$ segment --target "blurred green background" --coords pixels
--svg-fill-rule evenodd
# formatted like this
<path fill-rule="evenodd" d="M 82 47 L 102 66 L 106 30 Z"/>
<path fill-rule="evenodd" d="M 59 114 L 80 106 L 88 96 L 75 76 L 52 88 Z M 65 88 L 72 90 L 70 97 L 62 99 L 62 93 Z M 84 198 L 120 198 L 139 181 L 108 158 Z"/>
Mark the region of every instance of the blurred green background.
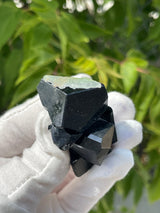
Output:
<path fill-rule="evenodd" d="M 132 193 L 132 201 L 129 207 L 125 206 L 121 204 L 118 211 L 123 212 L 137 212 L 137 206 L 143 194 L 147 194 L 148 202 L 154 202 L 160 199 L 160 13 L 160 0 L 74 0 L 0 0 L 0 111 L 0 115 L 8 109 L 22 102 L 36 93 L 36 86 L 44 74 L 63 75 L 73 75 L 79 73 L 85 73 L 90 75 L 96 80 L 100 81 L 107 87 L 108 91 L 117 90 L 129 96 L 135 104 L 137 112 L 135 117 L 138 121 L 142 122 L 144 130 L 144 139 L 142 144 L 134 150 L 135 160 L 135 166 L 124 180 L 118 182 L 110 192 L 93 208 L 92 213 L 109 213 L 116 212 L 115 198 L 118 194 L 125 200 Z"/>

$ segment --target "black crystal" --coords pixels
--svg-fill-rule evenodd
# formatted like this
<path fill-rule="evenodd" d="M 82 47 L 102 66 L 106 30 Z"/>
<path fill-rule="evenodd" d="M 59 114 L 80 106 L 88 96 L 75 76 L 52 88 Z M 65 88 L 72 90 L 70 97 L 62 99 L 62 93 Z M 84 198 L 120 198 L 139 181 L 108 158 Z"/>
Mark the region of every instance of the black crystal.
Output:
<path fill-rule="evenodd" d="M 55 126 L 61 128 L 66 128 L 71 129 L 77 131 L 81 131 L 87 124 L 96 113 L 103 105 L 103 104 L 107 97 L 107 94 L 104 86 L 102 84 L 101 88 L 79 89 L 60 89 L 55 87 L 51 84 L 48 82 L 43 81 L 45 80 L 41 80 L 39 84 L 37 89 L 41 99 L 43 106 L 47 109 L 50 116 L 51 120 L 54 125 Z"/>
<path fill-rule="evenodd" d="M 42 104 L 47 110 L 50 116 L 52 124 L 49 127 L 54 142 L 61 150 L 69 150 L 72 168 L 76 175 L 77 176 L 81 176 L 95 164 L 100 166 L 104 159 L 111 150 L 113 145 L 117 140 L 112 109 L 107 104 L 108 95 L 104 85 L 89 79 L 76 79 L 72 78 L 47 76 L 41 80 L 37 88 Z"/>

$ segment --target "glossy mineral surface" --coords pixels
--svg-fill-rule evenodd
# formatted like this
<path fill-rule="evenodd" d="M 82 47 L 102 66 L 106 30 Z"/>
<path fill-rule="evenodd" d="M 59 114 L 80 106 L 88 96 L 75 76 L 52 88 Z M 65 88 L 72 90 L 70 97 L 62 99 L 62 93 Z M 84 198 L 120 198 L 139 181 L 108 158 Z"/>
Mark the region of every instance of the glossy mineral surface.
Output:
<path fill-rule="evenodd" d="M 103 103 L 107 98 L 107 93 L 103 85 L 90 79 L 85 78 L 81 79 L 77 78 L 72 78 L 72 79 L 64 77 L 57 77 L 55 78 L 46 76 L 42 79 L 39 84 L 37 88 L 41 101 L 43 105 L 47 110 L 50 116 L 52 122 L 55 127 L 68 129 L 80 132 L 85 129 L 89 122 L 94 119 L 95 114 L 103 107 Z M 83 81 L 89 82 L 88 86 L 85 85 L 82 89 L 79 88 L 81 86 Z M 58 88 L 57 85 L 61 86 L 64 82 L 67 87 L 63 85 L 63 89 Z M 76 82 L 76 84 L 71 84 L 65 82 L 68 82 Z M 98 85 L 98 87 L 88 87 L 92 85 Z M 58 84 L 54 84 L 57 78 Z M 76 90 L 75 85 L 78 87 Z M 51 82 L 52 79 L 52 84 Z"/>
<path fill-rule="evenodd" d="M 72 168 L 77 176 L 81 176 L 91 168 L 95 164 L 100 166 L 106 156 L 112 150 L 112 143 L 116 142 L 117 139 L 112 109 L 107 104 L 107 100 L 108 96 L 105 87 L 100 83 L 87 78 L 59 77 L 61 76 L 45 76 L 40 82 L 37 88 L 42 104 L 47 110 L 50 116 L 52 123 L 49 128 L 54 143 L 62 150 L 69 150 Z"/>

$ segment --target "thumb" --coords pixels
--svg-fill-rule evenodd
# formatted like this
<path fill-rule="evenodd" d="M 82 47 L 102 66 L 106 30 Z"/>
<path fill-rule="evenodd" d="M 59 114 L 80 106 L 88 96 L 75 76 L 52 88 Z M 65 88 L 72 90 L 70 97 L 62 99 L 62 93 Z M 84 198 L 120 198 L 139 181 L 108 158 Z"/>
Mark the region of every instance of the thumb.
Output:
<path fill-rule="evenodd" d="M 50 121 L 49 117 L 47 113 L 43 111 L 40 116 L 36 125 L 36 140 L 32 147 L 24 150 L 22 157 L 16 157 L 12 158 L 9 162 L 1 167 L 0 174 L 0 182 L 1 194 L 6 196 L 16 205 L 27 210 L 32 213 L 36 205 L 41 199 L 45 195 L 53 191 L 55 187 L 59 185 L 63 180 L 67 173 L 69 169 L 69 157 L 67 152 L 64 152 L 59 149 L 53 144 L 48 127 Z"/>

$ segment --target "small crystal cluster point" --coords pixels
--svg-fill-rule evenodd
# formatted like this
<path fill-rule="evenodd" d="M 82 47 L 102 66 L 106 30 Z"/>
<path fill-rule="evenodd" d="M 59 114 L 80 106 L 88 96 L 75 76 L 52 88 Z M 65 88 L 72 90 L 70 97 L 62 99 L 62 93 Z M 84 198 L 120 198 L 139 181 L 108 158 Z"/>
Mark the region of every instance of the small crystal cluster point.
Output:
<path fill-rule="evenodd" d="M 51 76 L 47 75 L 41 80 L 37 88 L 43 106 L 47 109 L 52 123 L 49 127 L 53 141 L 61 150 L 69 150 L 72 168 L 76 176 L 81 176 L 91 168 L 95 164 L 100 165 L 112 148 L 112 144 L 117 141 L 116 131 L 115 129 L 113 113 L 111 107 L 108 106 L 107 101 L 108 97 L 107 92 L 103 84 L 100 83 L 88 78 L 63 77 L 57 76 Z"/>

